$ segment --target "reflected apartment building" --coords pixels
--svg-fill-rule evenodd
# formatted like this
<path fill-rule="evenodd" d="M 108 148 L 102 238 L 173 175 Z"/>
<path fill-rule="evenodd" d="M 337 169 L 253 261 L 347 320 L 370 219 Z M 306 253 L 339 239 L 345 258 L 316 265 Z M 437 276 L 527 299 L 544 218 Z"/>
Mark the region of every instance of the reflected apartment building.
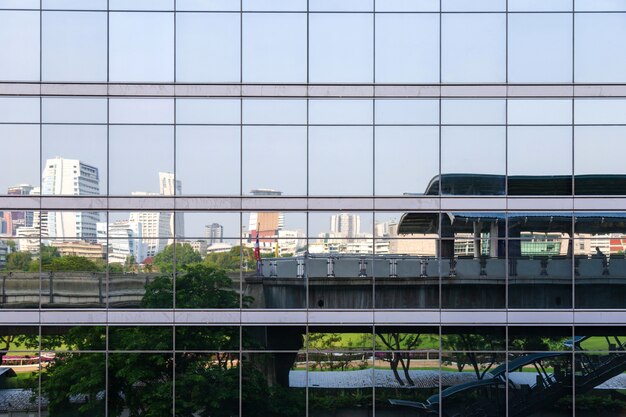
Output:
<path fill-rule="evenodd" d="M 626 122 L 626 4 L 622 1 L 433 0 L 285 1 L 0 0 L 0 277 L 0 416 L 46 416 L 403 417 L 620 417 L 626 415 Z"/>

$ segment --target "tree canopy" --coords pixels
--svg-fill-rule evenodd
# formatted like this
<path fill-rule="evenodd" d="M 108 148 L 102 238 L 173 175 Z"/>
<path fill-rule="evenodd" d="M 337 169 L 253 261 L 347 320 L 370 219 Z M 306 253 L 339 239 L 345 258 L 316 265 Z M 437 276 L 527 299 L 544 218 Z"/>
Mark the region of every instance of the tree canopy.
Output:
<path fill-rule="evenodd" d="M 156 266 L 160 272 L 174 272 L 174 268 L 181 271 L 184 267 L 193 263 L 197 263 L 202 261 L 201 255 L 193 249 L 189 243 L 179 243 L 177 244 L 171 244 L 166 246 L 164 250 L 154 256 L 153 261 L 154 266 Z"/>
<path fill-rule="evenodd" d="M 109 327 L 109 348 L 108 363 L 103 353 L 92 352 L 103 348 L 104 334 L 101 327 L 74 327 L 60 338 L 50 337 L 41 342 L 43 347 L 52 348 L 65 345 L 70 351 L 58 355 L 42 374 L 42 391 L 49 401 L 49 416 L 65 416 L 68 410 L 74 410 L 72 415 L 100 417 L 104 415 L 104 400 L 108 397 L 108 412 L 110 416 L 152 417 L 170 415 L 172 409 L 174 380 L 176 385 L 176 416 L 228 417 L 239 414 L 240 383 L 247 387 L 241 398 L 241 404 L 252 415 L 298 416 L 303 414 L 304 404 L 301 400 L 275 401 L 270 399 L 284 394 L 282 388 L 269 386 L 264 374 L 254 361 L 240 369 L 241 359 L 236 351 L 240 344 L 239 328 L 235 326 L 177 326 L 176 331 L 176 346 L 178 350 L 174 357 L 172 326 L 142 327 Z M 162 274 L 147 284 L 141 307 L 155 309 L 172 307 L 173 286 L 176 285 L 176 308 L 236 308 L 249 306 L 252 301 L 251 297 L 240 297 L 225 271 L 205 263 L 190 262 L 177 271 L 175 283 L 171 273 Z M 70 398 L 83 398 L 79 402 Z M 105 385 L 108 389 L 104 396 Z"/>

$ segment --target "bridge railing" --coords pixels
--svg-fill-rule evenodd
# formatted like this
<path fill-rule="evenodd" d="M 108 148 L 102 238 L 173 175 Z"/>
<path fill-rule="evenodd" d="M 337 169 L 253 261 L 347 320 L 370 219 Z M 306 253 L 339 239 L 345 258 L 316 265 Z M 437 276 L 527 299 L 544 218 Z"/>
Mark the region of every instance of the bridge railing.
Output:
<path fill-rule="evenodd" d="M 593 258 L 576 258 L 573 265 L 571 258 L 564 256 L 511 258 L 467 257 L 440 258 L 429 256 L 392 255 L 363 255 L 325 254 L 283 258 L 262 258 L 260 276 L 264 278 L 353 278 L 364 277 L 391 278 L 456 278 L 473 279 L 490 278 L 501 279 L 507 276 L 514 278 L 536 278 L 571 279 L 573 275 L 578 278 L 626 278 L 626 259 L 620 258 L 609 261 Z"/>

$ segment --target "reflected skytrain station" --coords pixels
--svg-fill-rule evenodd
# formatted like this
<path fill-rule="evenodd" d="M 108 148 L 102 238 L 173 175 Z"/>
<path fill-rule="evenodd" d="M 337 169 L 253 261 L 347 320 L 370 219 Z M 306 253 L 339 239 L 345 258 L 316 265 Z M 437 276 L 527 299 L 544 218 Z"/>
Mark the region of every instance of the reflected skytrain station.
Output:
<path fill-rule="evenodd" d="M 626 417 L 626 5 L 625 1 L 400 0 L 0 0 L 0 417 Z"/>

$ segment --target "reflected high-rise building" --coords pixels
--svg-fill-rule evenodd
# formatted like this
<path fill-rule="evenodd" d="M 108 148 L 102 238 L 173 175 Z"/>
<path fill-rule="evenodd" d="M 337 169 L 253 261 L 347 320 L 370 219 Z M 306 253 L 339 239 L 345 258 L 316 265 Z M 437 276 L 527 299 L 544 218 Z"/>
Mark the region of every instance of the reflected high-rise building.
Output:
<path fill-rule="evenodd" d="M 56 157 L 46 160 L 42 176 L 42 195 L 51 195 L 91 196 L 100 194 L 99 185 L 99 173 L 98 168 L 87 164 L 75 159 L 68 159 L 60 157 Z M 41 231 L 51 238 L 78 239 L 78 240 L 95 241 L 97 237 L 96 228 L 96 223 L 100 220 L 98 212 L 47 212 L 47 231 Z"/>
<path fill-rule="evenodd" d="M 184 220 L 183 213 L 179 213 L 175 214 L 171 212 L 161 211 L 145 211 L 141 212 L 131 212 L 129 222 L 135 222 L 141 225 L 141 233 L 146 249 L 146 256 L 151 257 L 162 251 L 166 245 L 174 243 L 174 237 L 184 237 Z M 182 190 L 182 184 L 180 180 L 175 180 L 174 173 L 163 172 L 159 172 L 159 193 L 154 193 L 137 191 L 132 193 L 133 196 L 170 196 L 179 195 Z"/>
<path fill-rule="evenodd" d="M 163 196 L 173 196 L 182 194 L 182 185 L 181 181 L 175 179 L 174 173 L 166 172 L 159 172 L 159 183 L 160 185 L 159 194 Z M 182 213 L 177 214 L 172 214 L 170 221 L 170 235 L 177 237 L 184 237 L 184 217 Z"/>
<path fill-rule="evenodd" d="M 213 223 L 205 226 L 205 232 L 204 234 L 207 239 L 209 245 L 212 245 L 216 243 L 223 243 L 223 226 L 217 223 Z"/>
<path fill-rule="evenodd" d="M 16 236 L 17 229 L 21 227 L 32 227 L 33 223 L 33 211 L 6 211 L 3 216 L 6 223 L 7 235 Z M 35 187 L 29 184 L 20 184 L 8 187 L 7 194 L 15 196 L 23 196 L 30 195 Z"/>
<path fill-rule="evenodd" d="M 360 233 L 360 216 L 355 214 L 341 213 L 343 214 L 333 215 L 331 216 L 330 227 L 331 233 L 332 233 L 343 238 L 353 238 L 357 237 Z"/>
<path fill-rule="evenodd" d="M 98 242 L 99 244 L 108 246 L 108 253 L 107 257 L 108 263 L 116 263 L 123 264 L 129 261 L 129 259 L 134 258 L 134 263 L 142 263 L 146 257 L 145 246 L 142 239 L 142 224 L 135 221 L 125 220 L 120 220 L 109 224 L 105 222 L 101 222 L 97 224 L 98 232 Z"/>

